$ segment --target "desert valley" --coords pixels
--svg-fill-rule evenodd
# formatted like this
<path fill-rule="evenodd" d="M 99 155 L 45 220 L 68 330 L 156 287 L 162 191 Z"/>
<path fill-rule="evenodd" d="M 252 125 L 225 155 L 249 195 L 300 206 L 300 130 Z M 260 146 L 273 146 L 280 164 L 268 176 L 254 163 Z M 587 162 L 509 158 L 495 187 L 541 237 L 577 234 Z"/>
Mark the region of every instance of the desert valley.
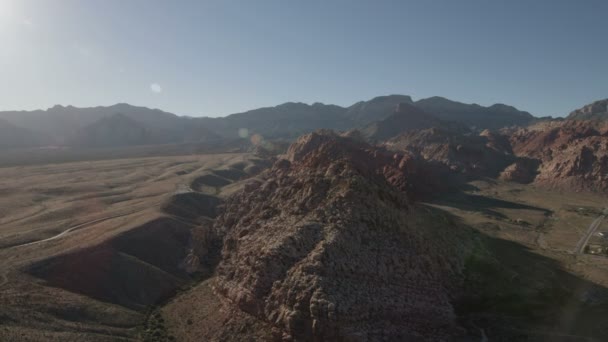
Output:
<path fill-rule="evenodd" d="M 608 342 L 608 62 L 606 18 L 608 1 L 368 0 L 299 1 L 195 0 L 0 0 L 0 342 Z"/>
<path fill-rule="evenodd" d="M 408 96 L 390 95 L 359 102 L 348 107 L 320 104 L 287 103 L 219 118 L 193 118 L 126 104 L 97 108 L 53 107 L 46 111 L 0 113 L 0 341 L 588 341 L 608 340 L 608 219 L 608 99 L 591 103 L 562 118 L 538 118 L 503 103 L 487 107 L 435 97 L 414 101 Z"/>

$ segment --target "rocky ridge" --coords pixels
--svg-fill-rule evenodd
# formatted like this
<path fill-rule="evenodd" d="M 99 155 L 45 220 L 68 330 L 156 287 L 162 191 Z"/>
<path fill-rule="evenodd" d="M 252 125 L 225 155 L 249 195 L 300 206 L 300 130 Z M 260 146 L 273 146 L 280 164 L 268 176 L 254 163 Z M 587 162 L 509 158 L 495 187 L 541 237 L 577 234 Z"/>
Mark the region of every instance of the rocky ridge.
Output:
<path fill-rule="evenodd" d="M 477 134 L 469 133 L 465 134 L 461 131 L 434 127 L 433 128 L 409 132 L 388 140 L 384 145 L 389 149 L 397 151 L 406 151 L 428 162 L 433 162 L 443 165 L 453 173 L 467 180 L 483 177 L 496 177 L 508 165 L 514 162 L 515 158 L 508 140 L 505 136 L 487 130 Z"/>
<path fill-rule="evenodd" d="M 518 129 L 513 132 L 510 139 L 515 153 L 520 156 L 536 159 L 540 162 L 535 182 L 542 185 L 580 191 L 608 191 L 608 124 L 599 122 L 566 120 L 562 122 L 555 122 L 539 125 L 534 125 L 528 128 Z"/>
<path fill-rule="evenodd" d="M 450 301 L 459 283 L 467 243 L 462 233 L 448 223 L 433 225 L 431 217 L 420 218 L 422 210 L 413 210 L 411 183 L 415 182 L 410 171 L 417 167 L 411 156 L 395 153 L 326 131 L 320 131 L 303 136 L 290 147 L 285 159 L 278 160 L 272 168 L 250 182 L 244 191 L 227 200 L 223 213 L 216 220 L 215 229 L 224 236 L 222 259 L 217 269 L 213 289 L 233 306 L 271 324 L 281 338 L 295 341 L 344 339 L 357 341 L 372 340 L 440 340 L 459 332 L 455 314 Z"/>
<path fill-rule="evenodd" d="M 383 141 L 405 133 L 434 127 L 463 132 L 467 131 L 466 126 L 453 122 L 439 119 L 433 115 L 410 104 L 406 103 L 400 103 L 395 108 L 393 113 L 389 116 L 382 120 L 374 122 L 361 129 L 361 133 L 370 141 Z"/>
<path fill-rule="evenodd" d="M 571 112 L 567 118 L 573 120 L 588 120 L 593 119 L 608 120 L 608 99 L 603 99 L 584 106 L 581 108 Z"/>

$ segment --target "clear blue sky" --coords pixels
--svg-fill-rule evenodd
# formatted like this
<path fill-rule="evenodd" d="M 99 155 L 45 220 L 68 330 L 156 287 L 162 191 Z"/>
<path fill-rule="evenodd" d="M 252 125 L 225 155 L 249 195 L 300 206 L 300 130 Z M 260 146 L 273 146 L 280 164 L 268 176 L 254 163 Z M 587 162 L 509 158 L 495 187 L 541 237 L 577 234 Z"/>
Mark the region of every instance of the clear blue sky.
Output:
<path fill-rule="evenodd" d="M 188 1 L 119 0 L 0 0 L 0 110 L 47 108 L 55 104 L 83 106 L 107 105 L 122 102 L 164 109 L 181 115 L 218 116 L 288 101 L 319 102 L 347 105 L 376 96 L 396 93 L 411 95 L 416 99 L 437 95 L 464 102 L 488 105 L 498 102 L 510 104 L 539 116 L 562 115 L 589 102 L 608 97 L 608 1 L 576 0 L 444 1 L 427 0 L 413 1 L 246 0 Z"/>

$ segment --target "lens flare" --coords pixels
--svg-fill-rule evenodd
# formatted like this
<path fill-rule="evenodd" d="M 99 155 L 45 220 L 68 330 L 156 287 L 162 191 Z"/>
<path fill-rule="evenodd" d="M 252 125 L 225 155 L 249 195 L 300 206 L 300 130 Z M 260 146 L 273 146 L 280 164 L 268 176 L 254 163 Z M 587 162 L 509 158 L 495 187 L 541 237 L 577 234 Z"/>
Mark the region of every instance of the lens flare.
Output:
<path fill-rule="evenodd" d="M 150 86 L 150 90 L 155 93 L 160 93 L 162 92 L 162 88 L 160 84 L 156 83 L 152 83 Z"/>
<path fill-rule="evenodd" d="M 12 8 L 11 1 L 5 0 L 0 0 L 0 25 L 4 23 L 9 20 L 12 16 Z"/>
<path fill-rule="evenodd" d="M 249 135 L 249 130 L 246 128 L 240 128 L 238 131 L 238 133 L 239 137 L 243 138 L 247 138 Z"/>
<path fill-rule="evenodd" d="M 263 137 L 259 134 L 254 134 L 251 136 L 251 140 L 252 144 L 256 145 L 260 145 L 264 141 Z"/>

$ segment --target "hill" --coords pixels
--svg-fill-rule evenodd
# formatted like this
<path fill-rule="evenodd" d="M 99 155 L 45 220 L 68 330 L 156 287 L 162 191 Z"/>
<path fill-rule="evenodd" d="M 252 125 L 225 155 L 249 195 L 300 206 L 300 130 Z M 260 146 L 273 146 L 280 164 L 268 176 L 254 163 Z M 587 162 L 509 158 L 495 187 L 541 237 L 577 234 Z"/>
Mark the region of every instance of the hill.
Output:
<path fill-rule="evenodd" d="M 455 123 L 442 120 L 430 114 L 419 108 L 407 103 L 400 103 L 394 109 L 393 113 L 380 121 L 374 122 L 361 129 L 362 134 L 368 139 L 372 141 L 383 141 L 409 131 L 425 129 L 435 127 L 443 127 L 462 131 L 466 131 L 466 127 Z"/>
<path fill-rule="evenodd" d="M 513 149 L 517 155 L 537 160 L 539 164 L 535 182 L 547 186 L 576 191 L 593 191 L 608 192 L 608 124 L 599 122 L 578 120 L 567 120 L 563 121 L 544 123 L 525 128 L 519 129 L 512 133 L 510 138 Z"/>
<path fill-rule="evenodd" d="M 397 151 L 407 151 L 425 160 L 444 165 L 453 173 L 462 177 L 467 180 L 476 179 L 483 177 L 497 177 L 504 168 L 515 161 L 513 153 L 507 137 L 486 130 L 480 134 L 469 133 L 437 127 L 433 128 L 413 131 L 400 135 L 389 140 L 384 144 L 387 148 Z"/>
<path fill-rule="evenodd" d="M 435 225 L 432 218 L 409 203 L 416 195 L 407 191 L 413 180 L 408 171 L 414 167 L 407 158 L 395 158 L 393 153 L 374 148 L 369 145 L 328 132 L 316 132 L 302 137 L 290 147 L 286 159 L 279 160 L 273 168 L 259 177 L 261 181 L 228 200 L 225 210 L 214 226 L 225 234 L 222 255 L 214 285 L 215 290 L 238 310 L 245 312 L 261 321 L 269 322 L 285 337 L 292 340 L 360 340 L 359 335 L 375 340 L 387 335 L 394 340 L 411 340 L 415 337 L 430 340 L 441 340 L 458 333 L 450 292 L 456 285 L 455 280 L 463 264 L 468 240 L 463 230 L 447 225 Z M 431 250 L 441 250 L 443 253 L 426 253 Z"/>
<path fill-rule="evenodd" d="M 348 107 L 318 103 L 310 104 L 291 102 L 272 107 L 265 107 L 221 117 L 184 117 L 159 110 L 122 103 L 106 107 L 79 108 L 71 106 L 55 106 L 46 110 L 0 112 L 0 118 L 27 131 L 22 137 L 31 136 L 44 137 L 44 143 L 60 146 L 91 147 L 120 147 L 145 144 L 188 143 L 192 142 L 203 143 L 214 141 L 240 139 L 249 144 L 259 144 L 259 140 L 285 139 L 290 140 L 318 129 L 330 129 L 340 131 L 360 129 L 370 138 L 382 140 L 411 129 L 428 128 L 446 124 L 439 120 L 479 129 L 529 124 L 533 119 L 530 114 L 505 105 L 482 106 L 465 104 L 437 97 L 425 99 L 414 102 L 409 95 L 389 95 L 358 102 Z M 23 139 L 7 133 L 3 146 L 41 146 L 43 143 L 24 143 Z M 402 107 L 399 113 L 394 112 L 398 106 Z M 33 142 L 37 139 L 28 139 Z"/>
<path fill-rule="evenodd" d="M 89 147 L 129 146 L 159 143 L 159 144 L 171 141 L 170 135 L 160 130 L 154 131 L 150 128 L 138 122 L 123 114 L 113 114 L 115 115 L 103 118 L 79 130 L 73 139 L 70 144 L 78 146 Z"/>
<path fill-rule="evenodd" d="M 7 148 L 26 147 L 37 146 L 43 144 L 48 140 L 43 135 L 35 133 L 24 128 L 15 125 L 5 120 L 0 119 L 0 148 Z"/>
<path fill-rule="evenodd" d="M 376 97 L 368 101 L 364 101 L 358 102 L 347 108 L 347 113 L 348 117 L 359 125 L 363 126 L 372 122 L 382 120 L 391 115 L 400 104 L 412 104 L 413 100 L 410 96 L 402 95 L 389 95 L 387 96 L 382 96 Z"/>
<path fill-rule="evenodd" d="M 227 138 L 236 138 L 240 136 L 258 134 L 266 138 L 293 138 L 320 128 L 342 130 L 351 128 L 355 125 L 345 114 L 346 110 L 339 106 L 316 103 L 311 105 L 300 103 L 289 102 L 273 107 L 267 107 L 256 109 L 219 118 L 197 118 L 199 122 L 213 131 Z"/>
<path fill-rule="evenodd" d="M 604 120 L 608 120 L 608 99 L 603 99 L 584 106 L 581 108 L 571 112 L 566 119 L 575 120 L 590 120 L 595 119 Z"/>
<path fill-rule="evenodd" d="M 63 106 L 57 105 L 47 110 L 25 111 L 18 111 L 0 112 L 0 117 L 14 124 L 22 127 L 34 132 L 47 135 L 52 138 L 55 144 L 65 144 L 78 134 L 81 129 L 102 119 L 119 113 L 150 127 L 161 128 L 168 130 L 179 130 L 183 119 L 173 114 L 156 109 L 151 109 L 143 107 L 138 107 L 122 103 L 107 107 L 78 108 L 71 106 Z"/>
<path fill-rule="evenodd" d="M 472 127 L 480 129 L 496 129 L 507 126 L 520 126 L 528 124 L 533 121 L 534 117 L 530 113 L 518 110 L 514 107 L 502 104 L 496 104 L 486 107 L 475 104 L 467 104 L 454 101 L 441 97 L 431 97 L 414 102 L 414 105 L 437 116 L 438 118 L 460 122 Z"/>

